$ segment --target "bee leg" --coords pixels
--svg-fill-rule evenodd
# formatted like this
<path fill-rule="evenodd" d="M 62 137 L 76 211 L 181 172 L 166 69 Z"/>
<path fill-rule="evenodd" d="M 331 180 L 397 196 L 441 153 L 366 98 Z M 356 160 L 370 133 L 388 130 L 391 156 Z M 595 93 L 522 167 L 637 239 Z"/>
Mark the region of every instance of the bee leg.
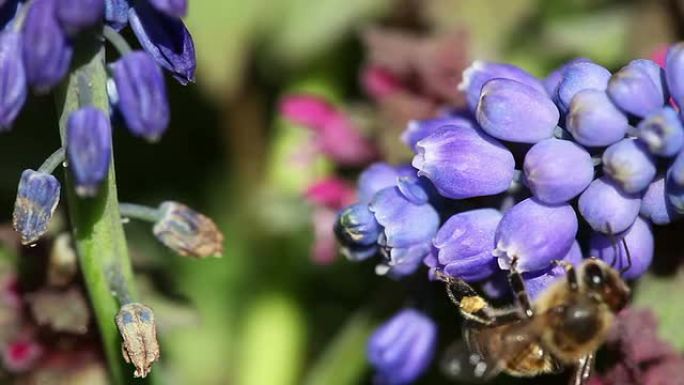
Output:
<path fill-rule="evenodd" d="M 578 291 L 578 280 L 576 270 L 572 264 L 566 261 L 562 260 L 557 260 L 553 262 L 558 266 L 561 266 L 566 272 L 566 277 L 568 285 L 571 291 Z"/>
<path fill-rule="evenodd" d="M 490 325 L 495 321 L 496 317 L 493 313 L 493 311 L 488 302 L 483 298 L 467 283 L 462 279 L 449 276 L 438 270 L 435 275 L 438 279 L 446 283 L 446 291 L 451 301 L 459 308 L 460 312 L 464 319 L 477 325 Z"/>
<path fill-rule="evenodd" d="M 580 358 L 576 366 L 569 385 L 586 385 L 593 371 L 595 358 L 594 354 L 590 354 Z"/>
<path fill-rule="evenodd" d="M 513 258 L 511 261 L 509 273 L 508 277 L 509 283 L 517 301 L 522 310 L 526 318 L 531 318 L 534 314 L 531 303 L 525 288 L 524 281 L 521 274 L 516 270 L 517 263 L 517 259 Z"/>

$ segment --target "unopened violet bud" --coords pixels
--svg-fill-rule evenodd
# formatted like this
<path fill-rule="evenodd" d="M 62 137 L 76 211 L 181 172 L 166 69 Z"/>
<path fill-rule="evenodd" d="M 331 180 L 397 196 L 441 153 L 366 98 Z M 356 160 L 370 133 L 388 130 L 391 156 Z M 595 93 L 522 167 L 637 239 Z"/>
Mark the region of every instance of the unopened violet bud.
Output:
<path fill-rule="evenodd" d="M 161 12 L 170 17 L 174 17 L 178 18 L 183 17 L 187 14 L 187 0 L 148 0 L 151 5 L 157 10 Z"/>
<path fill-rule="evenodd" d="M 129 22 L 142 47 L 151 55 L 160 66 L 171 72 L 173 76 L 180 84 L 185 85 L 190 82 L 194 82 L 196 65 L 196 61 L 194 44 L 191 36 L 184 24 L 180 19 L 167 16 L 154 9 L 147 1 L 138 1 L 129 11 Z"/>
<path fill-rule="evenodd" d="M 357 182 L 358 190 L 358 197 L 360 202 L 369 202 L 377 192 L 385 188 L 395 186 L 400 177 L 413 176 L 417 176 L 417 170 L 409 165 L 394 166 L 381 162 L 370 164 L 360 175 Z"/>
<path fill-rule="evenodd" d="M 148 54 L 142 51 L 135 51 L 127 54 L 111 65 L 112 74 L 116 91 L 116 105 L 131 133 L 151 141 L 157 141 L 168 127 L 170 116 L 170 110 L 168 102 L 166 87 L 162 71 Z"/>
<path fill-rule="evenodd" d="M 59 0 L 59 5 L 57 8 L 57 16 L 64 29 L 72 35 L 84 29 L 94 26 L 103 20 L 105 11 L 105 4 L 104 0 Z"/>
<path fill-rule="evenodd" d="M 515 259 L 517 271 L 523 272 L 542 270 L 548 268 L 552 261 L 564 257 L 570 249 L 575 239 L 578 227 L 577 217 L 572 207 L 568 204 L 551 206 L 542 203 L 533 198 L 528 198 L 514 206 L 505 213 L 497 229 L 495 238 L 496 246 L 494 254 L 498 259 L 499 266 L 503 269 L 509 269 Z"/>
<path fill-rule="evenodd" d="M 455 278 L 459 278 L 469 281 L 479 281 L 489 277 L 498 269 L 493 256 L 495 233 L 502 216 L 499 211 L 489 208 L 483 208 L 459 213 L 448 219 L 438 231 L 433 241 L 434 251 L 436 255 L 437 268 L 445 274 Z"/>
<path fill-rule="evenodd" d="M 672 97 L 679 107 L 683 106 L 684 100 L 684 43 L 678 43 L 670 47 L 667 53 L 665 67 L 665 75 L 669 91 Z"/>
<path fill-rule="evenodd" d="M 526 183 L 534 195 L 539 201 L 549 204 L 556 204 L 566 202 L 580 194 L 592 182 L 594 175 L 594 168 L 591 157 L 587 151 L 573 142 L 565 140 L 553 139 L 546 139 L 534 145 L 526 154 L 523 167 Z"/>
<path fill-rule="evenodd" d="M 602 160 L 604 174 L 609 176 L 615 182 L 627 193 L 636 193 L 644 190 L 649 185 L 656 175 L 656 166 L 644 143 L 638 140 L 626 138 L 608 147 L 603 153 Z"/>
<path fill-rule="evenodd" d="M 465 93 L 468 105 L 471 111 L 475 111 L 480 98 L 481 91 L 485 83 L 496 78 L 511 79 L 525 84 L 541 92 L 544 92 L 544 88 L 540 81 L 532 75 L 520 68 L 510 64 L 479 61 L 475 61 L 463 72 L 462 81 L 458 86 L 458 90 Z"/>
<path fill-rule="evenodd" d="M 684 214 L 684 186 L 676 182 L 673 176 L 673 172 L 668 172 L 665 177 L 665 193 L 669 202 L 678 214 Z"/>
<path fill-rule="evenodd" d="M 343 209 L 339 212 L 335 227 L 335 232 L 341 244 L 345 245 L 360 246 L 369 246 L 376 243 L 382 229 L 369 209 L 367 204 L 362 203 L 358 203 L 349 206 Z"/>
<path fill-rule="evenodd" d="M 668 199 L 666 191 L 666 179 L 663 177 L 659 177 L 650 184 L 643 196 L 640 208 L 640 215 L 657 225 L 665 225 L 670 223 L 679 216 L 679 215 Z"/>
<path fill-rule="evenodd" d="M 543 84 L 545 89 L 554 102 L 558 99 L 558 88 L 560 84 L 563 79 L 563 73 L 566 67 L 574 63 L 585 62 L 593 62 L 587 58 L 580 57 L 572 60 L 564 64 L 550 73 L 543 81 Z"/>
<path fill-rule="evenodd" d="M 576 61 L 565 66 L 562 75 L 562 79 L 558 86 L 558 97 L 557 101 L 560 109 L 566 111 L 570 109 L 571 101 L 578 92 L 589 89 L 593 90 L 606 91 L 611 75 L 609 71 L 603 67 L 592 62 L 584 61 Z"/>
<path fill-rule="evenodd" d="M 159 205 L 160 217 L 153 227 L 153 232 L 156 238 L 166 246 L 182 256 L 188 256 L 201 259 L 209 256 L 220 257 L 223 252 L 223 244 L 224 236 L 213 221 L 208 217 L 178 202 L 166 201 Z"/>
<path fill-rule="evenodd" d="M 122 306 L 116 316 L 116 324 L 122 339 L 122 351 L 125 361 L 133 364 L 135 368 L 134 377 L 139 378 L 145 378 L 150 371 L 153 363 L 159 359 L 160 353 L 159 345 L 157 339 L 155 318 L 152 311 L 148 306 L 138 303 L 129 303 Z"/>
<path fill-rule="evenodd" d="M 27 94 L 27 81 L 22 59 L 21 33 L 10 29 L 0 32 L 0 131 L 10 128 L 14 122 L 22 108 L 26 100 Z"/>
<path fill-rule="evenodd" d="M 604 175 L 604 177 L 594 180 L 584 192 L 580 196 L 578 203 L 578 208 L 581 214 L 591 227 L 596 231 L 607 234 L 616 234 L 625 230 L 630 227 L 638 215 L 641 204 L 641 200 L 639 194 L 635 193 L 628 193 L 623 190 L 614 182 Z"/>
<path fill-rule="evenodd" d="M 66 134 L 66 150 L 70 168 L 76 184 L 76 193 L 82 197 L 90 197 L 95 196 L 101 183 L 105 180 L 108 174 L 111 159 L 112 145 L 111 140 L 112 134 L 109 119 L 100 109 L 93 107 L 85 107 L 73 112 L 68 118 Z"/>
<path fill-rule="evenodd" d="M 677 155 L 674 161 L 671 165 L 668 171 L 668 175 L 671 180 L 675 183 L 680 186 L 684 186 L 684 150 Z"/>
<path fill-rule="evenodd" d="M 635 279 L 644 274 L 652 262 L 654 250 L 654 239 L 652 230 L 649 224 L 641 218 L 637 218 L 633 225 L 624 232 L 611 237 L 600 233 L 594 233 L 590 239 L 590 256 L 598 258 L 613 266 L 617 270 L 626 268 L 630 264 L 624 242 L 629 250 L 629 255 L 631 258 L 631 267 L 621 275 L 626 279 Z"/>
<path fill-rule="evenodd" d="M 127 25 L 128 21 L 128 17 L 130 6 L 129 0 L 105 0 L 105 19 L 106 23 L 116 30 L 119 31 Z"/>
<path fill-rule="evenodd" d="M 26 245 L 35 243 L 47 230 L 50 221 L 59 201 L 60 195 L 60 185 L 57 179 L 52 175 L 27 169 L 23 172 L 18 186 L 18 190 L 13 213 L 13 228 L 20 234 L 21 238 L 22 244 Z"/>
<path fill-rule="evenodd" d="M 477 121 L 485 132 L 498 139 L 514 142 L 529 143 L 535 143 L 541 140 L 552 137 L 559 120 L 559 111 L 553 102 L 545 92 L 516 81 L 508 79 L 493 79 L 484 84 L 477 107 L 476 116 Z"/>
<path fill-rule="evenodd" d="M 663 88 L 660 74 L 662 70 L 656 63 L 649 60 L 641 59 L 631 62 L 614 74 L 612 76 L 608 84 L 607 93 L 615 105 L 625 112 L 642 118 L 654 111 L 661 108 L 665 103 Z M 656 78 L 658 82 L 653 82 Z"/>
<path fill-rule="evenodd" d="M 473 126 L 473 122 L 465 118 L 461 117 L 446 116 L 444 117 L 440 117 L 421 120 L 413 120 L 409 122 L 407 128 L 402 134 L 401 139 L 412 151 L 416 152 L 416 143 L 427 137 L 439 129 L 440 127 L 448 125 L 459 126 Z"/>
<path fill-rule="evenodd" d="M 566 127 L 576 141 L 584 146 L 597 147 L 604 147 L 616 142 L 625 137 L 629 127 L 627 117 L 618 109 L 613 104 L 604 91 L 589 89 L 578 92 L 573 98 L 566 119 Z"/>
<path fill-rule="evenodd" d="M 56 0 L 35 0 L 30 5 L 25 18 L 22 31 L 23 41 L 23 59 L 28 82 L 37 92 L 45 93 L 58 84 L 68 71 L 73 52 L 73 48 L 70 42 L 56 17 Z"/>
<path fill-rule="evenodd" d="M 396 314 L 375 330 L 369 339 L 367 347 L 368 360 L 375 370 L 377 383 L 389 385 L 407 385 L 414 382 L 429 366 L 433 358 L 437 343 L 437 328 L 434 322 L 424 314 L 412 309 L 405 309 Z"/>
<path fill-rule="evenodd" d="M 677 113 L 673 108 L 667 106 L 653 112 L 644 118 L 636 127 L 636 136 L 645 143 L 652 154 L 665 157 L 670 157 L 674 156 L 683 148 L 684 142 L 684 129 Z"/>
<path fill-rule="evenodd" d="M 431 135 L 418 142 L 416 146 L 416 154 L 411 164 L 418 170 L 418 175 L 427 177 L 442 196 L 454 199 L 460 199 L 497 194 L 506 191 L 513 180 L 515 163 L 512 153 L 499 142 L 475 127 L 457 126 L 444 126 Z"/>

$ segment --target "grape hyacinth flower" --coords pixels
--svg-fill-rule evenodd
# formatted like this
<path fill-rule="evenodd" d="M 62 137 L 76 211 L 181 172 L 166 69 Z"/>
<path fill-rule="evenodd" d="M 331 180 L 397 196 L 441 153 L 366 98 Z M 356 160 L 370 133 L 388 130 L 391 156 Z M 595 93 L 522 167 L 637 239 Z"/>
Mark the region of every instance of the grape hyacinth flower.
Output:
<path fill-rule="evenodd" d="M 416 144 L 417 151 L 411 164 L 418 170 L 418 175 L 428 178 L 442 196 L 454 199 L 462 199 L 471 197 L 497 194 L 505 191 L 509 188 L 514 176 L 514 163 L 513 154 L 500 143 L 475 127 L 457 126 L 444 126 L 431 135 Z"/>
<path fill-rule="evenodd" d="M 530 299 L 534 301 L 542 294 L 545 292 L 548 287 L 560 279 L 564 279 L 566 276 L 566 271 L 564 267 L 560 265 L 555 265 L 547 269 L 535 272 L 524 273 L 523 277 L 525 284 L 525 289 Z M 575 241 L 565 256 L 560 260 L 571 264 L 576 267 L 582 262 L 583 258 L 581 250 L 577 241 Z"/>
<path fill-rule="evenodd" d="M 59 0 L 59 5 L 57 8 L 57 17 L 64 29 L 70 34 L 78 33 L 82 30 L 93 26 L 100 22 L 104 16 L 105 8 L 105 0 Z"/>
<path fill-rule="evenodd" d="M 85 107 L 72 113 L 67 123 L 67 154 L 70 168 L 75 180 L 77 195 L 84 197 L 91 197 L 97 194 L 99 186 L 107 176 L 110 164 L 112 147 L 110 122 L 105 113 L 94 107 Z"/>
<path fill-rule="evenodd" d="M 499 211 L 489 208 L 483 208 L 459 213 L 448 219 L 442 226 L 434 237 L 432 252 L 424 262 L 433 270 L 437 270 L 451 277 L 464 279 L 466 281 L 479 281 L 489 277 L 497 270 L 496 261 L 493 254 L 495 242 L 495 233 L 502 216 Z"/>
<path fill-rule="evenodd" d="M 589 252 L 591 256 L 597 257 L 609 264 L 614 265 L 616 269 L 626 268 L 628 265 L 627 254 L 623 240 L 629 250 L 631 261 L 631 267 L 621 275 L 627 279 L 635 279 L 643 275 L 650 265 L 653 259 L 654 241 L 653 235 L 651 227 L 646 221 L 641 218 L 636 218 L 635 222 L 624 232 L 611 237 L 601 233 L 594 233 L 590 240 L 590 247 Z"/>
<path fill-rule="evenodd" d="M 488 134 L 498 139 L 514 142 L 533 143 L 552 137 L 559 120 L 559 113 L 558 109 L 547 95 L 545 91 L 536 89 L 523 83 L 508 79 L 492 79 L 484 84 L 477 107 L 476 118 L 482 129 Z"/>
<path fill-rule="evenodd" d="M 149 307 L 139 303 L 129 303 L 122 306 L 116 316 L 116 324 L 123 338 L 122 351 L 127 362 L 132 363 L 136 368 L 134 376 L 144 378 L 149 374 L 152 364 L 159 359 L 160 353 L 159 346 L 157 341 L 155 317 L 152 311 Z"/>
<path fill-rule="evenodd" d="M 666 178 L 661 176 L 650 184 L 643 195 L 640 210 L 640 215 L 644 218 L 649 220 L 656 225 L 665 225 L 670 223 L 679 216 L 679 215 L 668 198 L 665 188 L 666 188 Z"/>
<path fill-rule="evenodd" d="M 581 147 L 571 141 L 555 139 L 546 139 L 534 145 L 526 154 L 523 167 L 526 184 L 539 201 L 549 204 L 557 204 L 566 202 L 580 194 L 592 182 L 594 175 L 594 167 L 589 153 Z"/>
<path fill-rule="evenodd" d="M 631 139 L 624 139 L 606 148 L 602 158 L 604 174 L 610 176 L 613 181 L 618 184 L 623 191 L 627 193 L 636 193 L 646 189 L 656 175 L 656 167 L 654 161 L 648 151 L 646 145 L 639 140 Z"/>
<path fill-rule="evenodd" d="M 59 201 L 60 195 L 60 185 L 56 178 L 49 174 L 28 169 L 23 172 L 20 180 L 12 218 L 14 228 L 21 236 L 22 244 L 26 245 L 35 243 L 47 230 L 50 221 Z"/>
<path fill-rule="evenodd" d="M 375 370 L 377 383 L 390 385 L 406 385 L 412 383 L 426 370 L 433 358 L 437 343 L 437 328 L 434 322 L 424 314 L 412 309 L 405 309 L 396 314 L 389 320 L 376 329 L 368 341 L 367 350 L 368 359 Z"/>
<path fill-rule="evenodd" d="M 643 59 L 639 59 L 631 62 L 613 75 L 610 80 L 608 85 L 607 92 L 613 102 L 617 106 L 626 113 L 643 118 L 664 105 L 666 100 L 665 98 L 666 94 L 663 89 L 664 70 L 653 61 Z"/>
<path fill-rule="evenodd" d="M 682 106 L 684 102 L 684 43 L 679 43 L 670 47 L 666 56 L 665 71 L 665 75 L 669 92 L 672 97 L 678 106 Z"/>
<path fill-rule="evenodd" d="M 578 227 L 576 214 L 571 206 L 566 204 L 552 206 L 541 203 L 534 198 L 528 198 L 514 206 L 504 214 L 496 230 L 494 255 L 498 258 L 499 266 L 503 269 L 509 269 L 512 262 L 516 260 L 516 269 L 521 272 L 538 271 L 547 268 L 553 260 L 559 259 L 566 255 L 574 242 Z"/>
<path fill-rule="evenodd" d="M 444 126 L 473 126 L 473 122 L 471 120 L 458 116 L 446 116 L 429 119 L 410 121 L 406 129 L 402 134 L 401 139 L 403 143 L 413 151 L 416 152 L 416 144 L 421 140 L 429 136 L 435 132 L 440 128 Z"/>
<path fill-rule="evenodd" d="M 130 8 L 129 0 L 105 0 L 105 7 L 104 16 L 106 23 L 114 29 L 114 30 L 119 31 L 125 27 L 128 23 L 128 16 Z"/>
<path fill-rule="evenodd" d="M 153 228 L 153 233 L 161 243 L 183 256 L 190 256 L 195 258 L 218 257 L 223 254 L 223 235 L 212 220 L 208 217 L 191 209 L 185 205 L 177 202 L 167 201 L 159 205 L 160 216 Z"/>
<path fill-rule="evenodd" d="M 179 18 L 185 16 L 187 12 L 187 0 L 149 0 L 150 4 L 157 10 L 165 14 L 170 17 L 175 17 Z"/>
<path fill-rule="evenodd" d="M 677 113 L 674 109 L 668 106 L 657 110 L 645 117 L 636 127 L 636 136 L 644 142 L 652 154 L 664 157 L 671 157 L 679 153 L 684 144 L 684 129 Z"/>
<path fill-rule="evenodd" d="M 594 230 L 606 234 L 614 234 L 622 232 L 631 226 L 638 215 L 641 204 L 640 194 L 624 192 L 615 182 L 604 176 L 593 181 L 580 197 L 578 203 L 579 212 Z"/>
<path fill-rule="evenodd" d="M 178 18 L 170 17 L 160 12 L 146 1 L 139 1 L 129 10 L 129 22 L 142 47 L 150 54 L 159 65 L 169 71 L 180 84 L 185 85 L 195 80 L 196 61 L 194 44 L 190 35 L 183 22 Z"/>
<path fill-rule="evenodd" d="M 576 61 L 567 65 L 563 68 L 561 81 L 558 85 L 557 94 L 557 103 L 559 108 L 564 112 L 571 109 L 571 103 L 574 98 L 580 91 L 589 90 L 606 91 L 611 75 L 610 72 L 603 67 L 590 61 Z"/>
<path fill-rule="evenodd" d="M 368 203 L 356 203 L 345 208 L 339 212 L 335 226 L 335 232 L 338 239 L 342 246 L 342 253 L 349 259 L 353 261 L 358 261 L 366 259 L 372 256 L 378 252 L 377 242 L 380 235 L 381 228 L 377 221 L 368 207 Z"/>
<path fill-rule="evenodd" d="M 22 52 L 21 35 L 18 31 L 6 30 L 0 33 L 0 132 L 10 128 L 17 117 L 26 100 L 27 94 L 27 80 L 22 58 Z"/>
<path fill-rule="evenodd" d="M 28 82 L 38 93 L 45 93 L 58 84 L 68 71 L 73 52 L 73 48 L 65 32 L 57 19 L 56 10 L 56 0 L 34 0 L 29 7 L 22 29 L 23 43 L 23 60 Z"/>
<path fill-rule="evenodd" d="M 602 147 L 607 146 L 618 141 L 624 137 L 629 127 L 627 117 L 614 106 L 604 91 L 592 89 L 580 91 L 574 96 L 569 106 L 569 110 L 566 120 L 566 127 L 576 141 L 583 145 L 591 147 Z"/>
<path fill-rule="evenodd" d="M 401 177 L 410 177 L 416 175 L 417 170 L 408 165 L 393 166 L 383 162 L 379 162 L 370 165 L 361 172 L 358 178 L 357 187 L 358 198 L 360 202 L 370 202 L 374 195 L 379 191 L 385 188 L 395 186 Z"/>
<path fill-rule="evenodd" d="M 480 61 L 475 60 L 468 68 L 463 71 L 462 81 L 458 86 L 458 90 L 465 93 L 468 105 L 471 111 L 475 111 L 479 101 L 484 84 L 493 79 L 510 79 L 527 85 L 541 92 L 545 90 L 543 86 L 538 79 L 524 70 L 513 65 L 502 63 L 496 63 Z"/>
<path fill-rule="evenodd" d="M 169 123 L 170 115 L 166 87 L 162 71 L 148 54 L 142 51 L 135 51 L 126 54 L 110 66 L 112 72 L 113 82 L 109 84 L 108 90 L 111 100 L 121 114 L 127 127 L 134 135 L 142 137 L 153 142 L 158 140 L 165 131 Z"/>

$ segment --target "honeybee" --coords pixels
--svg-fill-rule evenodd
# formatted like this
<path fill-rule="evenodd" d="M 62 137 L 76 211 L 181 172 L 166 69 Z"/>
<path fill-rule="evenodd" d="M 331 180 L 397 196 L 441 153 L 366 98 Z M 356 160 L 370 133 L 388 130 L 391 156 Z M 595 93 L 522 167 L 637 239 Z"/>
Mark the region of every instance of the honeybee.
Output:
<path fill-rule="evenodd" d="M 465 321 L 463 342 L 450 348 L 442 362 L 442 369 L 449 377 L 463 381 L 484 382 L 503 372 L 515 377 L 532 377 L 543 374 L 559 373 L 567 368 L 573 369 L 570 385 L 585 385 L 592 373 L 595 352 L 604 342 L 617 313 L 626 305 L 631 291 L 619 275 L 631 266 L 631 258 L 624 244 L 628 257 L 627 268 L 619 272 L 603 261 L 593 258 L 585 259 L 576 269 L 572 264 L 561 261 L 556 262 L 566 270 L 566 278 L 554 283 L 533 303 L 529 302 L 521 275 L 517 272 L 513 261 L 509 275 L 509 281 L 515 296 L 517 306 L 504 309 L 494 308 L 464 281 L 438 273 L 437 277 L 447 283 L 447 292 L 452 301 L 457 305 Z"/>

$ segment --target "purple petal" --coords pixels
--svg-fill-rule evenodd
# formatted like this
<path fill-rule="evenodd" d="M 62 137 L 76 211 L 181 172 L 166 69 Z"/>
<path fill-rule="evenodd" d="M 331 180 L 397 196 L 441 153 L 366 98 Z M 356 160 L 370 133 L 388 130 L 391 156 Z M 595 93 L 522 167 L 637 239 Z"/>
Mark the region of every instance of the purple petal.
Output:
<path fill-rule="evenodd" d="M 667 196 L 665 186 L 665 178 L 661 176 L 649 185 L 645 193 L 642 198 L 640 209 L 640 215 L 657 225 L 665 225 L 670 223 L 679 216 L 675 209 L 670 202 Z"/>
<path fill-rule="evenodd" d="M 21 46 L 21 35 L 17 32 L 10 29 L 0 33 L 0 131 L 11 127 L 25 103 L 27 95 L 27 83 L 26 75 L 22 61 Z"/>
<path fill-rule="evenodd" d="M 654 162 L 643 143 L 634 139 L 624 139 L 606 148 L 602 158 L 603 166 L 603 171 L 627 193 L 636 193 L 646 189 L 656 175 L 656 167 Z"/>
<path fill-rule="evenodd" d="M 653 61 L 643 59 L 639 59 L 631 62 L 613 75 L 610 80 L 608 85 L 607 92 L 611 99 L 619 108 L 628 113 L 639 117 L 643 117 L 660 108 L 665 104 L 664 94 L 662 84 L 660 81 L 662 69 Z M 656 78 L 658 82 L 654 82 Z"/>
<path fill-rule="evenodd" d="M 149 0 L 150 3 L 154 8 L 170 17 L 178 17 L 176 18 L 184 17 L 187 13 L 187 0 Z"/>
<path fill-rule="evenodd" d="M 634 221 L 638 215 L 641 202 L 639 195 L 634 193 L 630 194 L 625 192 L 617 185 L 605 176 L 592 182 L 588 188 L 581 195 L 578 202 L 578 207 L 580 212 L 584 218 L 594 230 L 608 234 L 612 233 L 615 234 L 626 230 Z"/>
<path fill-rule="evenodd" d="M 589 89 L 603 91 L 607 90 L 608 82 L 611 76 L 610 72 L 601 66 L 592 62 L 584 61 L 579 61 L 568 64 L 564 67 L 561 81 L 558 86 L 558 97 L 557 101 L 561 110 L 567 111 L 570 107 L 571 100 L 580 91 Z"/>
<path fill-rule="evenodd" d="M 566 127 L 576 141 L 583 145 L 587 146 L 598 147 L 607 146 L 618 141 L 624 137 L 629 127 L 627 117 L 613 105 L 604 91 L 594 90 L 589 89 L 578 92 L 573 98 L 569 108 L 569 112 L 566 119 Z"/>
<path fill-rule="evenodd" d="M 677 113 L 674 109 L 668 106 L 657 110 L 647 116 L 637 125 L 636 136 L 647 144 L 649 150 L 652 154 L 665 157 L 671 157 L 676 155 L 682 148 L 684 144 L 684 129 Z"/>
<path fill-rule="evenodd" d="M 615 260 L 614 267 L 619 270 L 627 267 L 628 263 L 627 254 L 622 240 L 624 239 L 627 245 L 631 259 L 631 268 L 621 275 L 626 279 L 634 279 L 639 277 L 644 274 L 652 262 L 654 247 L 653 233 L 649 224 L 641 218 L 637 218 L 633 225 L 627 231 L 612 238 L 600 233 L 594 233 L 591 238 L 590 243 L 590 255 L 601 259 L 607 263 L 612 264 Z"/>

